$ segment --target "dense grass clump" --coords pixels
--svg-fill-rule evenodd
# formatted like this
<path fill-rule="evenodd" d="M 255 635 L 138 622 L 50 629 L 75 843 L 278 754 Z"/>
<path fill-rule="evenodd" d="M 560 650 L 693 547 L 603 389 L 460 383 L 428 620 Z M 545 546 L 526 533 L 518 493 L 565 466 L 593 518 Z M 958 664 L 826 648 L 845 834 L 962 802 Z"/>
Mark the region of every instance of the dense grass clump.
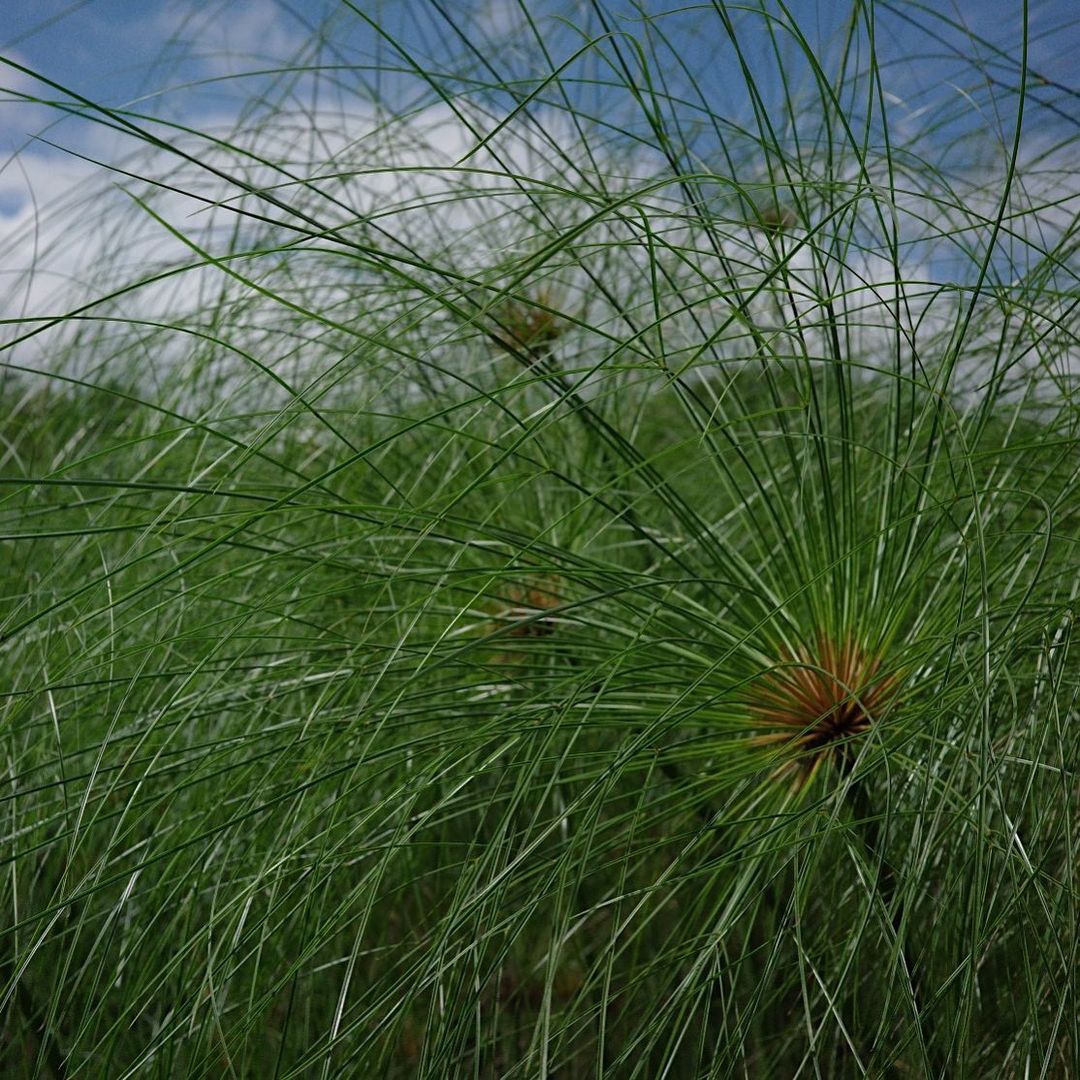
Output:
<path fill-rule="evenodd" d="M 993 41 L 917 5 L 659 6 L 512 6 L 497 27 L 472 4 L 415 4 L 399 17 L 347 2 L 306 28 L 292 62 L 222 80 L 235 96 L 200 123 L 180 123 L 155 99 L 107 108 L 16 64 L 8 97 L 63 116 L 72 141 L 105 132 L 97 185 L 45 208 L 7 243 L 11 260 L 37 240 L 6 314 L 0 374 L 0 715 L 4 758 L 0 1072 L 11 1077 L 1059 1077 L 1080 1076 L 1079 659 L 1072 640 L 1080 586 L 1077 94 L 1037 68 L 1050 43 L 1078 33 L 1057 8 L 1009 14 Z"/>

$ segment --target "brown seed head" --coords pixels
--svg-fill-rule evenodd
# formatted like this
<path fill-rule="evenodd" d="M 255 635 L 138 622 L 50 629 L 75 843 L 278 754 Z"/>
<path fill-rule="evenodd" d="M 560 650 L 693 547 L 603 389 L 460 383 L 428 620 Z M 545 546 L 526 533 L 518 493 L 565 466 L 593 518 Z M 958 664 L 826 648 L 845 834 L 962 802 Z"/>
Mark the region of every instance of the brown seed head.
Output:
<path fill-rule="evenodd" d="M 504 592 L 505 601 L 500 607 L 496 616 L 508 635 L 516 638 L 547 636 L 555 631 L 557 623 L 555 618 L 544 613 L 558 607 L 562 601 L 559 596 L 564 586 L 560 580 L 553 576 L 536 574 L 509 585 Z"/>
<path fill-rule="evenodd" d="M 781 232 L 790 228 L 796 224 L 796 217 L 794 211 L 786 206 L 774 203 L 765 205 L 759 208 L 757 219 L 751 223 L 765 232 Z"/>
<path fill-rule="evenodd" d="M 496 326 L 492 334 L 493 340 L 504 349 L 515 354 L 523 354 L 534 362 L 548 355 L 561 335 L 565 332 L 567 324 L 554 313 L 543 306 L 516 299 L 507 302 L 496 312 Z M 539 297 L 540 303 L 550 306 L 545 294 Z"/>
<path fill-rule="evenodd" d="M 862 734 L 894 704 L 899 682 L 896 674 L 881 675 L 881 658 L 870 653 L 849 637 L 841 646 L 824 637 L 812 648 L 801 647 L 792 658 L 774 668 L 750 686 L 748 704 L 751 723 L 763 732 L 752 739 L 753 745 L 772 746 L 783 752 L 786 759 L 776 773 L 794 777 L 796 788 L 802 788 L 829 758 L 842 770 L 849 768 L 853 757 L 852 740 Z"/>

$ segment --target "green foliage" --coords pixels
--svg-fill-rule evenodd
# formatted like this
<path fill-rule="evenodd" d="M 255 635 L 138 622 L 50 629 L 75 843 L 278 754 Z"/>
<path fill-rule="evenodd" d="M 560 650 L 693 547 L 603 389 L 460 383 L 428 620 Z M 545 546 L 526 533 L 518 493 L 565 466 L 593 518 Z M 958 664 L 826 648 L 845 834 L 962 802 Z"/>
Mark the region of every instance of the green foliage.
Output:
<path fill-rule="evenodd" d="M 1012 53 L 972 37 L 966 93 L 926 102 L 915 132 L 890 88 L 900 28 L 917 22 L 924 55 L 954 27 L 918 6 L 856 5 L 825 41 L 780 6 L 628 14 L 598 4 L 575 21 L 521 8 L 522 52 L 488 55 L 466 10 L 438 10 L 445 56 L 394 40 L 357 5 L 338 15 L 381 37 L 386 90 L 325 31 L 288 71 L 266 78 L 231 132 L 201 134 L 128 110 L 98 110 L 53 84 L 27 97 L 127 131 L 140 145 L 115 176 L 132 198 L 98 204 L 101 221 L 55 206 L 65 232 L 35 258 L 40 269 L 94 229 L 128 239 L 81 275 L 87 294 L 9 319 L 0 386 L 0 712 L 4 757 L 0 1070 L 9 1077 L 747 1077 L 1072 1076 L 1080 1073 L 1076 841 L 1080 666 L 1072 639 L 1080 578 L 1080 409 L 1077 405 L 1077 138 L 1029 64 L 1026 24 Z M 689 34 L 713 35 L 749 106 L 738 123 L 710 102 L 719 91 L 674 62 Z M 994 107 L 1000 131 L 972 122 L 969 109 Z M 323 137 L 296 140 L 298 116 Z"/>

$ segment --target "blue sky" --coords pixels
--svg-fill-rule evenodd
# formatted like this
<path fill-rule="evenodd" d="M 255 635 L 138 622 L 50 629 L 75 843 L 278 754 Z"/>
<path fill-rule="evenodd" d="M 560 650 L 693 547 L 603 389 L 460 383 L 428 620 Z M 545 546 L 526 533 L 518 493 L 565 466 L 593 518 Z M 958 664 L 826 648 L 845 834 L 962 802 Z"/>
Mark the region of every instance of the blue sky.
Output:
<path fill-rule="evenodd" d="M 573 57 L 584 41 L 604 34 L 589 0 L 530 0 L 552 56 L 543 58 L 523 27 L 517 0 L 353 0 L 355 11 L 342 0 L 1 0 L 0 57 L 8 57 L 94 101 L 230 137 L 255 121 L 245 111 L 278 66 L 320 64 L 324 78 L 275 86 L 273 99 L 340 119 L 339 144 L 361 137 L 378 119 L 373 99 L 399 115 L 404 104 L 441 106 L 432 88 L 414 74 L 389 74 L 390 68 L 408 69 L 408 61 L 373 29 L 379 25 L 422 68 L 445 73 L 448 93 L 475 92 L 474 79 L 532 78 Z M 932 139 L 930 158 L 938 165 L 978 173 L 982 164 L 964 159 L 964 129 L 989 133 L 984 142 L 1000 168 L 1016 113 L 1015 64 L 1022 27 L 1020 0 L 956 0 L 952 3 L 876 0 L 878 47 L 893 139 Z M 109 174 L 90 162 L 118 161 L 125 148 L 108 129 L 17 98 L 21 94 L 55 94 L 16 69 L 0 68 L 0 113 L 0 285 L 33 267 L 34 289 L 42 276 L 38 251 L 50 240 L 63 255 L 56 281 L 95 261 L 95 251 L 68 254 L 68 237 L 82 237 L 86 211 L 67 203 L 67 217 L 47 211 L 73 191 L 90 200 L 108 186 Z M 712 113 L 753 130 L 745 81 L 712 5 L 691 0 L 604 0 L 612 36 L 573 61 L 560 76 L 579 109 L 654 143 L 645 111 L 627 88 L 641 72 L 613 70 L 612 42 L 648 38 L 655 55 L 649 72 L 674 99 L 701 91 Z M 1077 159 L 1080 107 L 1075 57 L 1080 54 L 1080 0 L 1032 0 L 1029 18 L 1031 71 L 1049 81 L 1031 86 L 1024 131 L 1036 152 L 1047 152 L 1062 200 L 1077 190 L 1067 179 Z M 779 58 L 759 13 L 747 14 L 742 0 L 731 3 L 745 57 L 780 124 L 780 72 L 814 99 L 812 74 L 791 34 L 779 31 Z M 829 69 L 851 4 L 843 0 L 786 0 L 786 7 Z M 682 167 L 725 171 L 714 130 L 695 107 L 677 105 L 689 148 Z M 303 140 L 322 136 L 324 124 L 300 125 L 286 119 L 304 162 L 325 161 L 317 147 L 304 159 Z M 490 128 L 514 106 L 508 95 L 484 91 Z M 458 126 L 449 161 L 470 150 L 472 135 Z M 933 116 L 950 118 L 924 138 L 919 127 Z M 151 168 L 171 168 L 170 155 L 161 153 Z M 461 34 L 441 19 L 439 8 L 451 13 Z M 775 14 L 782 0 L 763 0 Z M 807 127 L 813 139 L 814 116 L 807 112 Z M 192 210 L 176 208 L 180 222 Z"/>
<path fill-rule="evenodd" d="M 502 74 L 536 72 L 537 50 L 513 35 L 521 21 L 516 0 L 442 0 L 466 33 L 457 38 L 440 18 L 432 0 L 354 0 L 356 12 L 338 0 L 3 0 L 0 52 L 83 95 L 110 106 L 125 106 L 198 127 L 207 117 L 235 112 L 258 92 L 260 78 L 246 73 L 293 61 L 314 39 L 312 27 L 330 27 L 319 61 L 356 65 L 353 90 L 361 79 L 392 104 L 396 84 L 404 97 L 420 88 L 406 79 L 371 75 L 371 69 L 401 62 L 362 17 L 381 25 L 427 67 L 449 67 L 473 44 L 482 60 L 491 60 Z M 972 89 L 979 91 L 977 70 L 957 56 L 979 56 L 991 78 L 996 70 L 995 46 L 1015 55 L 1022 25 L 1020 0 L 961 0 L 932 7 L 945 18 L 934 23 L 932 37 L 905 20 L 902 12 L 919 10 L 911 0 L 896 0 L 898 14 L 879 2 L 881 56 L 898 58 L 885 72 L 885 84 L 902 106 L 893 116 L 893 124 L 954 101 L 959 122 L 992 123 L 996 119 L 967 104 Z M 606 0 L 606 8 L 617 13 L 611 29 L 634 36 L 643 33 L 642 9 L 670 34 L 673 53 L 664 73 L 677 91 L 683 62 L 717 112 L 737 120 L 747 112 L 746 89 L 712 11 L 694 16 L 694 5 L 646 0 Z M 1031 66 L 1039 75 L 1066 85 L 1080 81 L 1074 62 L 1080 51 L 1080 20 L 1074 15 L 1080 0 L 1031 0 Z M 0 161 L 36 132 L 75 150 L 101 151 L 100 130 L 68 121 L 55 125 L 56 111 L 4 100 L 0 94 Z M 556 16 L 566 12 L 592 35 L 602 31 L 584 0 L 531 0 L 530 9 L 543 21 L 556 63 L 581 45 L 580 33 L 558 23 Z M 836 38 L 850 5 L 832 0 L 788 0 L 787 6 L 816 48 Z M 1080 121 L 1080 96 L 1048 85 L 1033 91 L 1048 107 L 1029 109 L 1029 123 Z M 776 67 L 759 19 L 746 41 L 751 62 L 760 54 L 760 75 Z M 24 92 L 51 93 L 14 70 L 0 70 L 0 85 Z M 0 182 L 0 215 L 12 213 L 21 197 L 12 181 Z M 570 70 L 585 82 L 607 70 L 594 54 Z M 791 42 L 784 66 L 805 84 L 811 77 Z M 57 153 L 39 142 L 32 148 L 40 157 Z M 600 114 L 607 107 L 597 99 L 585 106 Z M 965 26 L 988 43 L 979 45 L 964 33 Z"/>
<path fill-rule="evenodd" d="M 326 13 L 338 13 L 335 31 L 345 45 L 371 54 L 374 37 L 359 18 L 336 0 L 119 0 L 4 0 L 0 34 L 0 54 L 11 56 L 89 96 L 115 106 L 171 84 L 222 73 L 253 60 L 288 59 L 289 49 L 304 40 L 304 18 L 317 25 Z M 1075 58 L 1080 50 L 1080 28 L 1067 26 L 1077 8 L 1077 0 L 1034 0 L 1031 4 L 1032 66 L 1050 78 L 1066 82 L 1077 78 Z M 440 23 L 429 0 L 358 0 L 355 7 L 390 28 L 411 49 L 434 54 L 444 43 L 460 48 Z M 1020 34 L 1020 0 L 957 0 L 930 6 L 948 18 L 1005 47 L 1014 48 Z M 517 0 L 453 0 L 448 8 L 472 29 L 475 24 L 494 34 L 514 21 Z M 831 0 L 791 0 L 787 5 L 807 32 L 825 38 L 837 28 L 849 5 Z M 698 73 L 708 78 L 713 43 L 689 33 L 679 44 Z M 560 0 L 532 0 L 531 9 L 542 16 L 569 11 L 579 21 L 586 19 L 586 5 Z M 899 51 L 916 42 L 908 27 L 879 7 L 889 40 Z M 645 1 L 641 7 L 651 15 L 693 6 Z M 630 2 L 608 2 L 608 8 L 625 12 L 628 30 L 638 23 Z M 940 48 L 936 57 L 927 57 L 927 71 L 948 68 L 947 48 Z M 951 45 L 968 48 L 961 33 L 939 25 Z M 900 0 L 899 7 L 917 8 L 907 0 Z"/>

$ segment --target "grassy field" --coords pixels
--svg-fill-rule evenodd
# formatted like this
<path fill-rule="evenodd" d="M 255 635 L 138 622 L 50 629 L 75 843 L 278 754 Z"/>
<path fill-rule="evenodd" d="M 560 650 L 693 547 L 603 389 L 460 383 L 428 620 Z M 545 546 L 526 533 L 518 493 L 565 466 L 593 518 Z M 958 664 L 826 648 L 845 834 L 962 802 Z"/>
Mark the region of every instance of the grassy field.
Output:
<path fill-rule="evenodd" d="M 919 4 L 852 4 L 826 34 L 809 6 L 515 8 L 516 48 L 489 49 L 468 4 L 419 6 L 435 44 L 382 21 L 371 6 L 343 4 L 286 67 L 234 82 L 240 104 L 203 124 L 171 122 L 145 104 L 106 108 L 12 66 L 9 97 L 122 141 L 75 195 L 43 206 L 6 247 L 12 261 L 37 229 L 31 262 L 12 287 L 0 359 L 0 727 L 5 766 L 0 887 L 0 1072 L 13 1078 L 584 1077 L 1080 1077 L 1080 663 L 1072 641 L 1080 584 L 1080 292 L 1077 94 L 1037 70 L 1038 45 L 1077 26 L 1011 11 L 1008 43 L 979 37 Z M 943 92 L 899 96 L 911 70 L 942 74 Z M 721 81 L 693 43 L 708 40 L 726 71 Z"/>

